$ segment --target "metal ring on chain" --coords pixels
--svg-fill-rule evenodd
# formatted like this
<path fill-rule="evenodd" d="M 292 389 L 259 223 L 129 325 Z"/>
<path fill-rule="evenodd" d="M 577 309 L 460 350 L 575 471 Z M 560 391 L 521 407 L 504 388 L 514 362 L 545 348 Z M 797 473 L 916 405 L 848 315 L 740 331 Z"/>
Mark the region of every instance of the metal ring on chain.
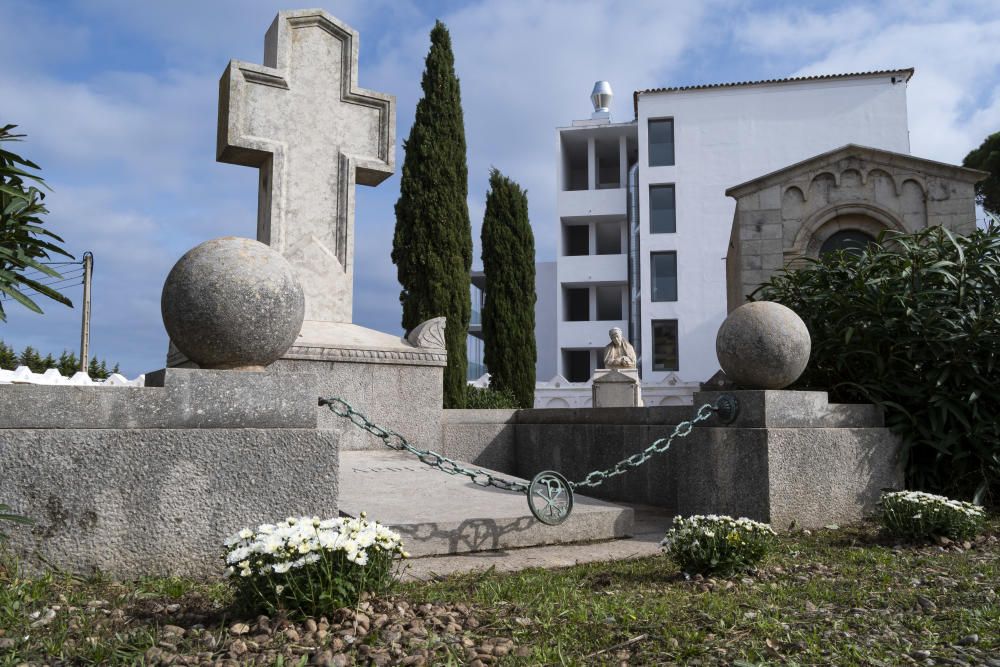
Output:
<path fill-rule="evenodd" d="M 569 516 L 573 507 L 573 491 L 570 484 L 563 475 L 554 471 L 542 471 L 532 479 L 527 492 L 529 509 L 537 520 L 548 525 L 558 525 L 564 522 Z"/>

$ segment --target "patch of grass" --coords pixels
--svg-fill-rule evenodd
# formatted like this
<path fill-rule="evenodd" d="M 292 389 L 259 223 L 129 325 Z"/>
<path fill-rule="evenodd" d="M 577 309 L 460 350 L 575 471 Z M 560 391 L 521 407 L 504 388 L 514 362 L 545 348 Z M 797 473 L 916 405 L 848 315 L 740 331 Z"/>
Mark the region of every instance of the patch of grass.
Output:
<path fill-rule="evenodd" d="M 775 664 L 899 665 L 929 656 L 973 663 L 1000 656 L 1000 549 L 995 541 L 982 540 L 971 549 L 887 544 L 870 525 L 808 535 L 800 533 L 780 537 L 775 551 L 754 574 L 727 578 L 688 578 L 664 558 L 590 564 L 555 571 L 529 570 L 513 574 L 464 575 L 429 585 L 408 585 L 406 593 L 429 600 L 461 600 L 486 610 L 492 633 L 513 638 L 518 646 L 530 646 L 531 652 L 511 664 L 587 664 L 627 660 L 634 664 Z M 990 527 L 995 534 L 998 524 L 994 518 Z"/>
<path fill-rule="evenodd" d="M 754 572 L 726 578 L 687 577 L 665 557 L 591 564 L 556 570 L 533 569 L 507 575 L 492 572 L 455 576 L 436 583 L 404 583 L 395 595 L 414 604 L 464 603 L 475 609 L 478 626 L 463 635 L 480 643 L 490 638 L 511 638 L 516 650 L 495 659 L 499 665 L 589 664 L 814 665 L 881 665 L 924 664 L 929 658 L 943 664 L 983 664 L 1000 657 L 1000 549 L 996 536 L 966 545 L 898 544 L 881 537 L 873 525 L 836 530 L 780 535 L 773 552 Z M 24 664 L 141 664 L 166 645 L 171 653 L 198 659 L 197 664 L 226 657 L 236 638 L 229 633 L 230 624 L 239 620 L 225 585 L 178 578 L 148 578 L 120 584 L 100 577 L 82 578 L 54 572 L 28 577 L 10 555 L 0 554 L 0 666 Z M 437 659 L 463 665 L 469 659 L 458 644 L 447 644 Z M 385 643 L 384 632 L 374 630 L 361 644 L 372 648 Z M 186 629 L 182 639 L 171 639 L 168 624 Z M 289 654 L 280 658 L 283 665 L 299 664 L 302 656 Z M 994 536 L 1000 528 L 1000 517 L 992 516 L 987 531 Z M 305 656 L 321 648 L 300 647 Z M 365 663 L 360 652 L 350 658 Z"/>

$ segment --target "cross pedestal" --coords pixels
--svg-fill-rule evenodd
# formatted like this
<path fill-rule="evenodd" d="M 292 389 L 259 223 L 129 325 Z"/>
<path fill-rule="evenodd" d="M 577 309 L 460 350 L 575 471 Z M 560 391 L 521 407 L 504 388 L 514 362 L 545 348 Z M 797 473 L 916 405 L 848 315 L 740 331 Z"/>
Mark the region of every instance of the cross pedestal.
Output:
<path fill-rule="evenodd" d="M 305 321 L 294 345 L 268 371 L 295 374 L 304 382 L 313 382 L 317 396 L 339 396 L 394 429 L 406 432 L 418 442 L 436 443 L 440 436 L 443 367 L 446 363 L 442 317 L 426 322 L 403 338 L 352 324 L 354 250 L 355 184 L 375 186 L 393 173 L 395 161 L 395 97 L 358 87 L 358 32 L 322 10 L 281 11 L 265 34 L 264 65 L 232 60 L 220 79 L 217 160 L 259 169 L 257 238 L 282 253 L 294 267 L 305 293 Z M 380 447 L 363 433 L 344 432 L 337 443 L 343 448 Z M 168 357 L 169 366 L 192 365 L 173 348 Z M 334 428 L 332 416 L 325 408 L 319 415 L 320 428 Z"/>

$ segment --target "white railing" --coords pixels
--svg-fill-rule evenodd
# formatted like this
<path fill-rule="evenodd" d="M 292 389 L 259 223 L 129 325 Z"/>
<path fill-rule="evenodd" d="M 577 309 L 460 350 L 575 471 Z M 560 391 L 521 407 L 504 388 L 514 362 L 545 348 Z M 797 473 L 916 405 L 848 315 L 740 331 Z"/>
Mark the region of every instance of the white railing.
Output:
<path fill-rule="evenodd" d="M 536 382 L 534 401 L 534 408 L 588 408 L 592 406 L 592 382 L 570 382 L 559 374 L 546 382 Z M 677 375 L 670 373 L 659 382 L 642 382 L 642 398 L 645 406 L 692 405 L 694 392 L 699 390 L 701 383 L 680 381 Z M 469 383 L 477 387 L 484 388 L 489 386 L 489 373 Z"/>
<path fill-rule="evenodd" d="M 132 381 L 117 373 L 113 373 L 105 380 L 91 379 L 87 373 L 80 371 L 69 377 L 65 377 L 56 369 L 49 369 L 42 373 L 33 373 L 27 366 L 20 366 L 13 370 L 0 369 L 0 384 L 28 384 L 119 387 L 144 387 L 144 375 L 140 375 Z"/>

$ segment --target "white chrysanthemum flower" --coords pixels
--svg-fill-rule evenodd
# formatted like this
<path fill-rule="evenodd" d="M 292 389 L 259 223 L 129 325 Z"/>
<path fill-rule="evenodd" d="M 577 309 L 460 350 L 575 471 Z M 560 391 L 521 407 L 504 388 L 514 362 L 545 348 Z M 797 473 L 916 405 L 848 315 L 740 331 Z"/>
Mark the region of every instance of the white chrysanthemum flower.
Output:
<path fill-rule="evenodd" d="M 282 574 L 288 572 L 291 567 L 291 564 L 287 562 L 282 562 L 280 563 L 275 563 L 272 568 L 276 574 Z"/>

